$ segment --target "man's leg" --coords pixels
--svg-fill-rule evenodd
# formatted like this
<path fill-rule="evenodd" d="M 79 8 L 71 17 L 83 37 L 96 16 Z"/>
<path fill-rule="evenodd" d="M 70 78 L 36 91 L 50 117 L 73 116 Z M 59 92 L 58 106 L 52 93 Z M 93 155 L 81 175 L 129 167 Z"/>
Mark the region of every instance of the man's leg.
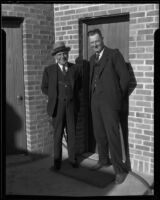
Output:
<path fill-rule="evenodd" d="M 92 100 L 91 104 L 91 108 L 93 124 L 93 128 L 94 134 L 98 148 L 99 159 L 99 163 L 104 164 L 108 163 L 109 161 L 109 155 L 108 142 L 107 137 L 105 133 L 105 128 L 101 117 L 100 110 L 99 102 L 94 100 Z"/>
<path fill-rule="evenodd" d="M 59 101 L 58 103 L 57 114 L 54 124 L 55 131 L 54 134 L 54 168 L 60 169 L 61 162 L 62 158 L 62 139 L 64 130 L 65 116 L 65 105 L 63 101 Z"/>
<path fill-rule="evenodd" d="M 67 103 L 66 108 L 66 123 L 68 140 L 68 149 L 69 161 L 71 162 L 72 166 L 76 168 L 77 166 L 78 168 L 76 157 L 76 145 L 75 147 L 76 137 L 75 122 L 74 109 L 74 105 L 72 100 L 67 101 L 69 102 L 65 102 Z"/>
<path fill-rule="evenodd" d="M 126 175 L 124 174 L 128 173 L 127 167 L 126 166 L 124 162 L 123 164 L 122 158 L 123 160 L 122 153 L 122 149 L 120 137 L 119 126 L 119 115 L 118 111 L 109 109 L 105 109 L 101 107 L 101 111 L 103 119 L 103 121 L 108 139 L 111 156 L 111 160 L 116 174 L 119 176 L 119 174 L 123 176 L 117 179 L 121 180 L 119 182 L 119 183 L 123 182 L 125 178 Z"/>

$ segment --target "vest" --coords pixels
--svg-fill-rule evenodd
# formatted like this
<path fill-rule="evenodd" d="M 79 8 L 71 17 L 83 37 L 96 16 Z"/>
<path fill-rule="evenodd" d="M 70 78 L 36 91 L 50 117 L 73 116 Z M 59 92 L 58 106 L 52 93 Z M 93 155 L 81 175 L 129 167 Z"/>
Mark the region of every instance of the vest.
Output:
<path fill-rule="evenodd" d="M 95 90 L 97 85 L 98 75 L 99 77 L 99 71 L 101 66 L 100 66 L 99 62 L 97 63 L 95 63 L 93 67 L 94 67 L 93 77 L 92 82 L 92 95 Z"/>
<path fill-rule="evenodd" d="M 73 98 L 73 92 L 69 77 L 69 73 L 68 75 L 69 72 L 66 72 L 65 76 L 62 71 L 58 68 L 58 99 L 65 100 L 69 100 Z"/>

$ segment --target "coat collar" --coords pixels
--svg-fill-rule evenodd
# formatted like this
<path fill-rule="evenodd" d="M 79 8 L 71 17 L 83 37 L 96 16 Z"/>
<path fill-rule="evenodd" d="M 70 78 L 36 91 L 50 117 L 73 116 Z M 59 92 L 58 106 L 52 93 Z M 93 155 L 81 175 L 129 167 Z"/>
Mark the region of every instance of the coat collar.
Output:
<path fill-rule="evenodd" d="M 100 76 L 101 75 L 103 71 L 106 66 L 106 63 L 108 59 L 110 56 L 110 52 L 108 47 L 104 46 L 104 51 L 102 56 L 99 61 L 99 63 L 101 66 L 99 72 L 99 78 Z M 90 81 L 92 81 L 94 68 L 95 60 L 95 55 L 96 57 L 95 53 L 91 58 L 90 67 L 91 67 L 90 74 Z"/>

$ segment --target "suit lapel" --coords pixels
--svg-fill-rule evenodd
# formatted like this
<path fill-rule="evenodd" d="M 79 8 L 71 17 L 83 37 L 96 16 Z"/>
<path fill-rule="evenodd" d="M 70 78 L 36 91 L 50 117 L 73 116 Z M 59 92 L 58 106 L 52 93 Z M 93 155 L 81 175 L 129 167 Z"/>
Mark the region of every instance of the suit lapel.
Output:
<path fill-rule="evenodd" d="M 53 67 L 50 68 L 50 73 L 49 71 L 50 75 L 49 73 L 50 78 L 55 85 L 55 82 L 57 86 L 57 76 L 58 68 L 58 64 L 54 64 Z"/>
<path fill-rule="evenodd" d="M 72 63 L 68 63 L 68 72 L 69 78 L 72 86 L 72 90 L 74 87 L 74 69 L 72 65 L 70 64 Z"/>
<path fill-rule="evenodd" d="M 100 60 L 99 61 L 100 68 L 99 73 L 99 79 L 105 67 L 107 67 L 106 63 L 107 63 L 109 57 L 109 53 L 107 47 L 104 47 L 104 51 L 102 56 Z"/>
<path fill-rule="evenodd" d="M 93 77 L 94 67 L 95 61 L 94 63 L 95 57 L 95 55 L 94 55 L 91 60 L 90 63 L 90 87 L 92 82 Z"/>

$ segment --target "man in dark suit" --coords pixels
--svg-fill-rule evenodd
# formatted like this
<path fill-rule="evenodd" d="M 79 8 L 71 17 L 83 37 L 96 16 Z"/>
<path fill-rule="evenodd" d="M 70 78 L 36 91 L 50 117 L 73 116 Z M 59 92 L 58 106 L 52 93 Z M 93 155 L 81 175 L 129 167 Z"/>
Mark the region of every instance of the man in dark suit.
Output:
<path fill-rule="evenodd" d="M 41 88 L 43 93 L 48 96 L 48 100 L 47 109 L 48 115 L 52 117 L 53 124 L 54 130 L 54 164 L 51 170 L 59 170 L 61 166 L 62 154 L 62 139 L 64 132 L 64 128 L 66 128 L 67 137 L 67 141 L 69 160 L 73 168 L 77 168 L 78 164 L 76 156 L 75 141 L 76 134 L 75 133 L 75 120 L 76 122 L 75 115 L 76 113 L 77 91 L 76 87 L 78 74 L 77 73 L 74 64 L 68 62 L 68 52 L 70 51 L 70 47 L 66 47 L 63 41 L 60 41 L 54 44 L 53 49 L 52 55 L 55 56 L 56 64 L 51 65 L 45 68 L 43 75 Z"/>
<path fill-rule="evenodd" d="M 93 49 L 95 54 L 91 56 L 90 61 L 90 86 L 91 108 L 94 134 L 98 148 L 99 160 L 97 164 L 92 169 L 98 169 L 106 165 L 109 165 L 109 161 L 108 149 L 110 150 L 111 160 L 116 174 L 115 183 L 118 184 L 122 183 L 125 179 L 127 175 L 128 171 L 126 165 L 122 161 L 122 149 L 120 137 L 119 127 L 120 119 L 119 117 L 123 99 L 127 92 L 129 83 L 130 77 L 128 70 L 123 57 L 118 49 L 111 49 L 105 46 L 103 42 L 103 37 L 99 29 L 95 29 L 88 33 L 89 39 L 90 44 Z"/>

